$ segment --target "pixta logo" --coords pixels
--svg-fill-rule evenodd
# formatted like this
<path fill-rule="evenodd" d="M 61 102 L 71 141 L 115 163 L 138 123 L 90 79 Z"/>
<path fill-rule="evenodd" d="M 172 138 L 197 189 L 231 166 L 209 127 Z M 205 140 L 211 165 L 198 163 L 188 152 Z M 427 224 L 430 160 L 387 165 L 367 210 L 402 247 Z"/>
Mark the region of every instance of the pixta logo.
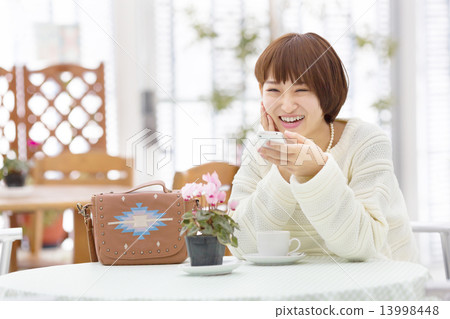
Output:
<path fill-rule="evenodd" d="M 139 171 L 153 176 L 157 170 L 159 170 L 166 165 L 171 162 L 172 156 L 172 137 L 159 132 L 151 130 L 147 128 L 137 133 L 127 140 L 126 145 L 126 165 L 129 167 L 133 167 Z"/>

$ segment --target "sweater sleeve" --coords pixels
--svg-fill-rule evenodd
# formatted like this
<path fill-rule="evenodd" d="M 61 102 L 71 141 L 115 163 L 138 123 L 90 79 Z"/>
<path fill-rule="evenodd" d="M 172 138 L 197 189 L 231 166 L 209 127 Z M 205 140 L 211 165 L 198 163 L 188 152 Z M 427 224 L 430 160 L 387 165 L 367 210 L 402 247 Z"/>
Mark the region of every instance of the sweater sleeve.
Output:
<path fill-rule="evenodd" d="M 238 248 L 228 246 L 234 256 L 242 259 L 242 255 L 257 252 L 256 243 L 256 232 L 267 230 L 281 230 L 291 217 L 295 210 L 297 202 L 292 193 L 289 183 L 285 181 L 279 172 L 278 167 L 267 162 L 258 155 L 257 160 L 251 160 L 241 166 L 234 178 L 232 192 L 230 196 L 230 201 L 234 200 L 238 201 L 238 205 L 235 211 L 231 212 L 231 217 L 239 224 L 240 230 L 235 233 L 238 240 Z M 243 164 L 249 154 L 246 150 L 243 155 Z M 267 164 L 264 166 L 260 166 L 257 161 L 262 161 Z M 261 173 L 262 168 L 266 168 L 266 174 Z"/>
<path fill-rule="evenodd" d="M 391 156 L 391 144 L 389 139 L 386 135 L 379 133 L 365 140 L 357 150 L 352 160 L 350 172 L 347 180 L 334 158 L 330 155 L 326 164 L 316 176 L 304 184 L 298 183 L 295 177 L 291 177 L 291 189 L 305 215 L 323 239 L 330 250 L 341 257 L 354 260 L 365 260 L 379 254 L 387 241 L 389 226 L 386 217 L 398 213 L 392 207 L 399 206 L 394 201 L 403 200 L 403 196 L 398 196 L 399 192 L 398 184 L 394 174 Z"/>

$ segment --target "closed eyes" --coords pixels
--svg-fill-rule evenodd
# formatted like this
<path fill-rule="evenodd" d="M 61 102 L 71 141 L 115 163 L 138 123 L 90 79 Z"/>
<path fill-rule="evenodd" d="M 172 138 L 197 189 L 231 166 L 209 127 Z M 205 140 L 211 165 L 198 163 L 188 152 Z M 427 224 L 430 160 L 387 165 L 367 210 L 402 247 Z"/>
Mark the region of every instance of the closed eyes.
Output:
<path fill-rule="evenodd" d="M 274 89 L 272 88 L 273 89 L 268 89 L 265 91 L 272 92 L 279 92 L 279 91 L 278 89 Z M 305 89 L 298 89 L 294 92 L 306 92 L 309 90 Z"/>

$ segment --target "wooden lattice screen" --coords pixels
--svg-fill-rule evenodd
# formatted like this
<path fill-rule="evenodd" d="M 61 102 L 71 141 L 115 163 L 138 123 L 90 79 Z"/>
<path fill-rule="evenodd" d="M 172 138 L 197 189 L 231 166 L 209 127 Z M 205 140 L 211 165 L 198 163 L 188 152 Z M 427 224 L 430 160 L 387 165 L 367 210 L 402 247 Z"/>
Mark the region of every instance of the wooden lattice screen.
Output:
<path fill-rule="evenodd" d="M 66 64 L 51 66 L 44 69 L 31 71 L 24 66 L 24 81 L 25 115 L 24 119 L 27 135 L 27 157 L 30 158 L 38 152 L 42 152 L 46 155 L 53 156 L 65 151 L 73 153 L 84 153 L 91 150 L 106 151 L 105 104 L 104 79 L 104 67 L 103 63 L 96 69 L 89 69 L 76 65 Z M 33 141 L 39 144 L 29 143 Z"/>
<path fill-rule="evenodd" d="M 17 115 L 16 90 L 16 70 L 14 66 L 11 71 L 0 68 L 0 154 L 4 155 L 11 150 L 18 152 Z"/>

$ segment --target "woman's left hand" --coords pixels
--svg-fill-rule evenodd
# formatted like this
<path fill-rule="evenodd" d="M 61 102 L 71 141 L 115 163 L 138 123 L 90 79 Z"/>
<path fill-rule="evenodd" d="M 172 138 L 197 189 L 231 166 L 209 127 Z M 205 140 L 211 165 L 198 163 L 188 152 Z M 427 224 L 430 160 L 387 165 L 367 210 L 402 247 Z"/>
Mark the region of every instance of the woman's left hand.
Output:
<path fill-rule="evenodd" d="M 311 140 L 295 132 L 285 131 L 283 134 L 288 144 L 282 144 L 273 142 L 267 143 L 258 150 L 261 156 L 268 161 L 287 170 L 296 177 L 298 181 L 303 181 L 316 175 L 327 162 L 328 156 Z"/>

